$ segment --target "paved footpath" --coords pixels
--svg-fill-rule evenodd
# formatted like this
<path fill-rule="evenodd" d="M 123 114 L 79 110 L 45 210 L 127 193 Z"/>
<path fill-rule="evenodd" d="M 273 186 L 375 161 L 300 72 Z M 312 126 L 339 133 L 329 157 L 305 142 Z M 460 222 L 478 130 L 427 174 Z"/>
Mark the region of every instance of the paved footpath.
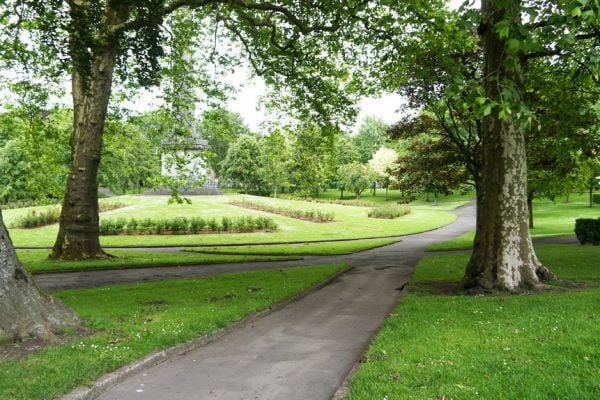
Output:
<path fill-rule="evenodd" d="M 402 292 L 399 288 L 407 282 L 417 261 L 421 258 L 429 244 L 449 239 L 474 228 L 474 206 L 466 206 L 457 210 L 458 220 L 448 226 L 431 232 L 404 237 L 402 242 L 347 256 L 333 257 L 329 260 L 349 262 L 355 268 L 327 286 L 247 326 L 235 330 L 212 343 L 174 358 L 129 378 L 101 395 L 100 399 L 163 399 L 274 400 L 295 400 L 330 399 L 368 345 L 383 320 L 397 303 Z"/>

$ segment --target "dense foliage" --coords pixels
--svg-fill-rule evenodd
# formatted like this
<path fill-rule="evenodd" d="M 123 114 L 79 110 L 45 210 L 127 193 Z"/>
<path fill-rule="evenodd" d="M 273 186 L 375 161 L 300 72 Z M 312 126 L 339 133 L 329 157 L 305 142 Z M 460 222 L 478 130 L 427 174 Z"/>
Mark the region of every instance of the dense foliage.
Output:
<path fill-rule="evenodd" d="M 577 238 L 582 245 L 587 243 L 595 245 L 600 245 L 600 218 L 596 219 L 576 219 L 575 231 Z"/>

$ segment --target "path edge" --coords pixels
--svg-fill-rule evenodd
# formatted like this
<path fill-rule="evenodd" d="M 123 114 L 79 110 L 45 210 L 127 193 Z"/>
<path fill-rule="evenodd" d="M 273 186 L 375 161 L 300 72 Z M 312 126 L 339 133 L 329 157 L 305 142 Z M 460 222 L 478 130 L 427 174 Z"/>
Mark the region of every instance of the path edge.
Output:
<path fill-rule="evenodd" d="M 107 390 L 115 386 L 134 375 L 175 357 L 207 345 L 220 339 L 235 330 L 240 329 L 289 305 L 296 302 L 321 289 L 331 284 L 336 280 L 353 269 L 353 266 L 347 266 L 324 281 L 282 301 L 270 307 L 247 316 L 225 328 L 220 329 L 210 334 L 198 337 L 163 350 L 154 352 L 115 371 L 105 374 L 99 378 L 89 387 L 78 387 L 60 398 L 60 400 L 91 400 L 95 399 Z"/>
<path fill-rule="evenodd" d="M 364 348 L 361 353 L 356 359 L 353 365 L 337 388 L 330 400 L 345 400 L 349 392 L 350 383 L 361 365 L 363 360 L 371 347 L 375 339 L 381 331 L 386 321 L 400 304 L 403 299 L 409 292 L 409 288 L 406 287 L 400 294 L 396 300 L 396 302 L 390 309 L 387 314 L 371 337 L 368 344 Z M 415 270 L 417 264 L 424 256 L 414 265 L 410 276 L 406 282 L 407 286 L 409 285 L 413 277 Z"/>

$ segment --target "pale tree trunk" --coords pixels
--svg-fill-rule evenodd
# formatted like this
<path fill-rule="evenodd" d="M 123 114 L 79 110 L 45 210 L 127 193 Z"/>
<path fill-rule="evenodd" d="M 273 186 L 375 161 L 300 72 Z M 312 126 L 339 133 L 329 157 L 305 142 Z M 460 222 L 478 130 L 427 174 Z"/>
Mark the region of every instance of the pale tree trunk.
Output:
<path fill-rule="evenodd" d="M 59 230 L 51 258 L 68 260 L 100 258 L 107 257 L 100 245 L 99 236 L 98 191 L 97 175 L 101 157 L 102 139 L 110 96 L 116 59 L 117 38 L 107 39 L 106 43 L 95 51 L 89 76 L 84 76 L 74 65 L 72 75 L 72 90 L 74 114 L 73 131 L 71 139 L 72 161 L 60 218 Z M 127 16 L 126 12 L 109 11 L 106 18 L 109 26 L 123 21 Z"/>
<path fill-rule="evenodd" d="M 466 288 L 478 290 L 499 290 L 512 291 L 539 287 L 541 280 L 556 278 L 540 263 L 533 249 L 528 227 L 529 219 L 527 201 L 527 169 L 524 131 L 521 124 L 511 116 L 501 119 L 499 115 L 499 107 L 494 107 L 493 112 L 483 120 L 481 154 L 482 160 L 481 183 L 477 196 L 478 201 L 476 235 L 473 252 L 465 273 L 464 284 Z M 500 101 L 500 92 L 507 83 L 517 91 L 516 97 L 523 84 L 521 72 L 507 67 L 506 39 L 500 39 L 493 26 L 507 17 L 512 18 L 511 24 L 519 24 L 520 0 L 507 0 L 501 7 L 497 1 L 482 0 L 482 12 L 484 21 L 482 37 L 485 64 L 484 83 L 487 97 L 494 101 Z"/>
<path fill-rule="evenodd" d="M 55 338 L 55 334 L 65 327 L 74 327 L 79 325 L 80 321 L 76 314 L 58 300 L 40 292 L 37 288 L 28 274 L 18 260 L 0 212 L 0 336 L 12 339 L 22 339 L 32 336 L 51 341 Z"/>
<path fill-rule="evenodd" d="M 533 208 L 533 198 L 534 194 L 530 192 L 527 197 L 528 214 L 529 222 L 529 229 L 534 229 L 534 225 Z"/>

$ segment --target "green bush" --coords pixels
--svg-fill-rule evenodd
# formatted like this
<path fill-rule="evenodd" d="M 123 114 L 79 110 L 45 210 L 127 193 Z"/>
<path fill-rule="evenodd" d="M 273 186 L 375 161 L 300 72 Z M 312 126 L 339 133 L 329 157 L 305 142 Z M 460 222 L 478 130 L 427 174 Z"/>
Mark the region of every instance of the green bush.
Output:
<path fill-rule="evenodd" d="M 222 229 L 223 231 L 227 231 L 231 230 L 232 226 L 231 218 L 224 216 L 222 218 Z"/>
<path fill-rule="evenodd" d="M 149 219 L 137 220 L 134 218 L 127 220 L 123 218 L 113 219 L 102 219 L 100 222 L 100 235 L 139 234 L 194 234 L 206 232 L 252 232 L 258 230 L 274 231 L 278 228 L 276 223 L 270 218 L 261 216 L 253 217 L 252 216 L 240 217 L 234 219 L 225 216 L 221 218 L 221 224 L 215 217 L 208 220 L 198 217 L 194 217 L 190 219 L 183 217 L 177 217 L 169 219 L 161 219 L 155 220 Z"/>
<path fill-rule="evenodd" d="M 581 244 L 585 244 L 589 243 L 595 245 L 600 245 L 600 218 L 596 219 L 577 219 L 575 226 L 575 231 L 577 238 Z"/>
<path fill-rule="evenodd" d="M 116 201 L 111 201 L 113 202 L 100 202 L 99 205 L 99 213 L 114 210 L 120 208 L 122 208 L 126 206 L 124 203 Z"/>
<path fill-rule="evenodd" d="M 403 205 L 389 204 L 373 208 L 369 211 L 368 216 L 370 218 L 388 219 L 392 219 L 397 218 L 410 213 L 411 209 L 407 206 Z"/>
<path fill-rule="evenodd" d="M 189 223 L 186 217 L 176 217 L 170 220 L 166 220 L 165 227 L 172 233 L 176 233 L 174 234 L 183 233 L 189 231 Z"/>
<path fill-rule="evenodd" d="M 42 199 L 38 200 L 24 199 L 22 200 L 17 200 L 8 202 L 0 205 L 0 210 L 14 209 L 31 207 L 40 206 L 55 205 L 60 201 L 56 199 Z"/>
<path fill-rule="evenodd" d="M 151 232 L 154 228 L 154 221 L 148 218 L 145 219 L 141 220 L 140 219 L 138 226 L 138 230 L 141 232 Z"/>
<path fill-rule="evenodd" d="M 282 215 L 293 218 L 315 222 L 333 222 L 335 216 L 333 212 L 328 212 L 317 210 L 301 210 L 282 207 L 278 207 L 260 203 L 243 200 L 238 200 L 230 203 L 235 206 Z"/>
<path fill-rule="evenodd" d="M 600 204 L 600 194 L 593 194 L 592 197 L 592 202 L 595 204 Z"/>
<path fill-rule="evenodd" d="M 208 224 L 207 224 L 210 231 L 214 232 L 219 231 L 220 226 L 219 225 L 215 218 L 211 218 L 208 222 Z"/>
<path fill-rule="evenodd" d="M 60 208 L 48 208 L 50 209 L 39 211 L 31 210 L 24 216 L 15 222 L 11 227 L 18 228 L 32 228 L 44 226 L 60 222 L 59 221 L 60 213 Z"/>
<path fill-rule="evenodd" d="M 203 230 L 206 225 L 206 223 L 204 219 L 199 217 L 192 217 L 190 221 L 190 229 L 193 234 L 198 233 Z"/>
<path fill-rule="evenodd" d="M 138 230 L 139 224 L 139 223 L 135 218 L 131 218 L 128 222 L 127 225 L 127 229 L 128 233 L 132 233 Z"/>

